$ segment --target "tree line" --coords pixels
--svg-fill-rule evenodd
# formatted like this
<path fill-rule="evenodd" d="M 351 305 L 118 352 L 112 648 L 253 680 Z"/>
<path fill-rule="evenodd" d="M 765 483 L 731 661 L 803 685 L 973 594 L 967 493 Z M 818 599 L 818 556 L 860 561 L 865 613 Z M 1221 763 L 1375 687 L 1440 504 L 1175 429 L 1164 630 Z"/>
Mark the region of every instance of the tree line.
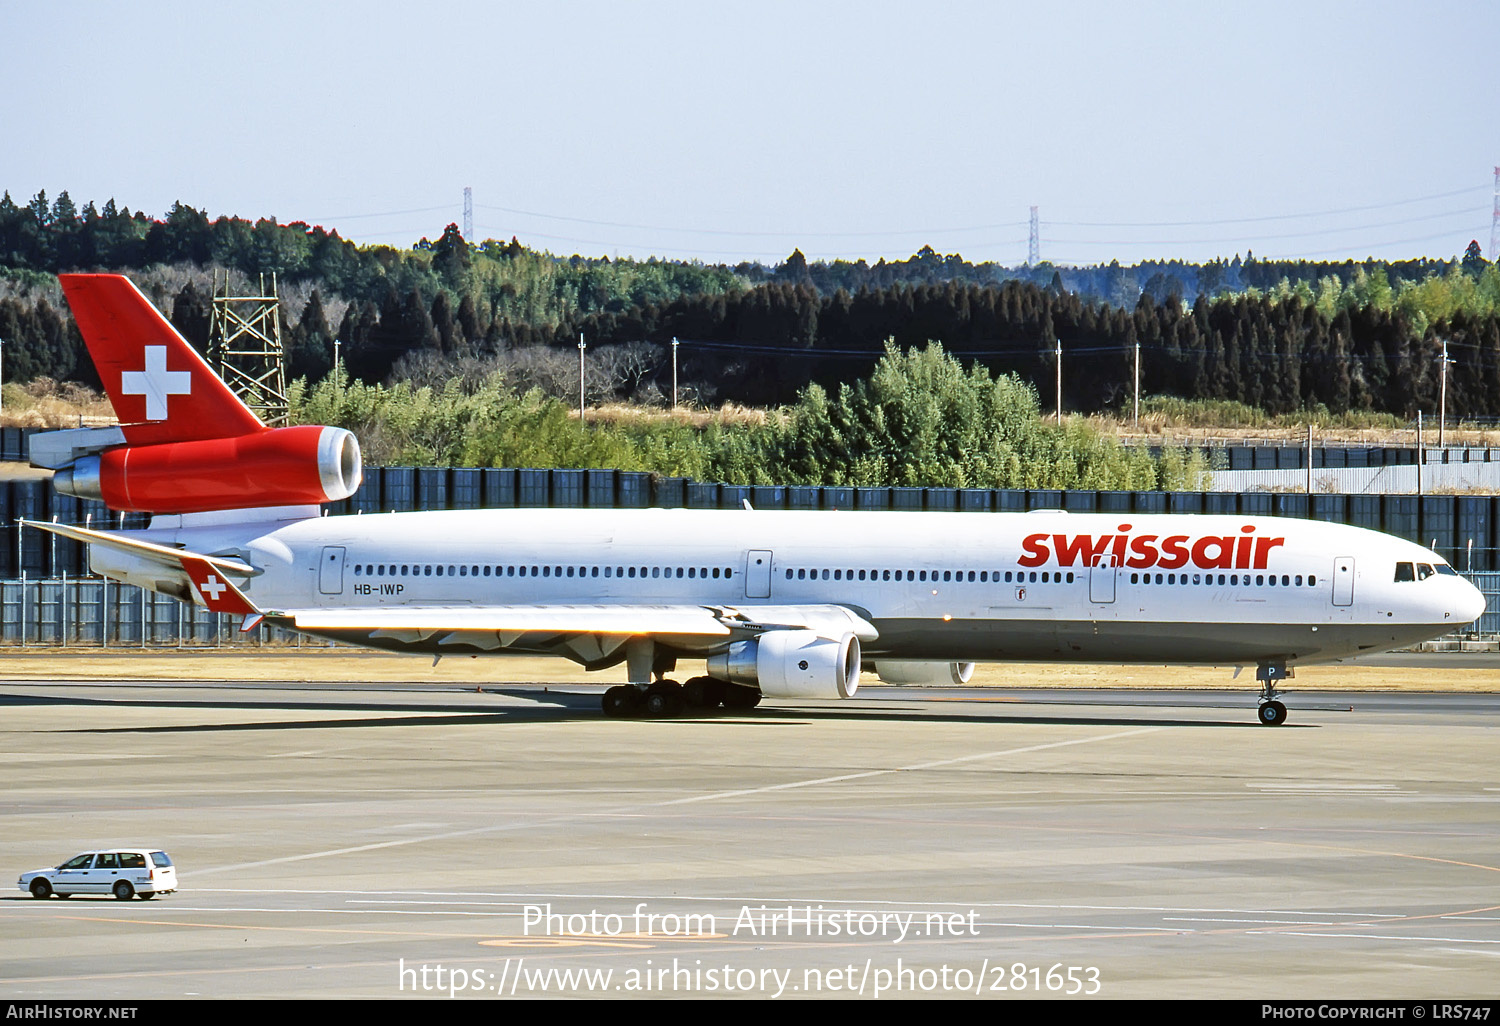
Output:
<path fill-rule="evenodd" d="M 1314 263 L 1242 259 L 1069 268 L 978 265 L 925 248 L 906 261 L 809 262 L 797 251 L 775 267 L 557 257 L 511 242 L 466 242 L 455 225 L 409 248 L 359 247 L 318 226 L 218 217 L 178 202 L 161 220 L 108 203 L 78 207 L 65 191 L 50 201 L 43 191 L 23 206 L 0 196 L 0 327 L 7 379 L 93 377 L 54 276 L 69 269 L 120 270 L 156 283 L 147 290 L 192 342 L 207 342 L 213 273 L 274 274 L 299 297 L 286 305 L 289 373 L 316 383 L 331 372 L 333 341 L 340 340 L 347 372 L 366 383 L 475 365 L 510 371 L 552 365 L 527 381 L 562 381 L 561 363 L 583 335 L 594 358 L 622 367 L 612 390 L 625 398 L 659 398 L 671 387 L 670 341 L 681 340 L 678 381 L 702 401 L 776 405 L 793 403 L 813 383 L 828 392 L 872 372 L 887 339 L 904 348 L 935 342 L 1000 376 L 1013 374 L 1051 403 L 1058 339 L 1063 349 L 1063 406 L 1087 412 L 1119 408 L 1129 397 L 1138 346 L 1145 393 L 1238 401 L 1276 413 L 1308 408 L 1385 411 L 1404 416 L 1436 407 L 1443 341 L 1449 342 L 1449 414 L 1466 417 L 1500 416 L 1500 275 L 1473 243 L 1460 261 Z"/>

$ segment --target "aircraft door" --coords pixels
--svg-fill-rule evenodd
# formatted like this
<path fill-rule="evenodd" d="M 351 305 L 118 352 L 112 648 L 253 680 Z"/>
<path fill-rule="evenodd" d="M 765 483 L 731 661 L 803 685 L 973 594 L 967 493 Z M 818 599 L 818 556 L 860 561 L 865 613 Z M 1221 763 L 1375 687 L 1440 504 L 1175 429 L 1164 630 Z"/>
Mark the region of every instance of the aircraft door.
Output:
<path fill-rule="evenodd" d="M 1111 554 L 1103 554 L 1095 557 L 1090 569 L 1089 580 L 1090 598 L 1091 602 L 1100 604 L 1113 603 L 1116 599 L 1117 558 Z"/>
<path fill-rule="evenodd" d="M 1336 606 L 1349 606 L 1353 605 L 1354 585 L 1354 559 L 1350 557 L 1336 557 L 1334 565 L 1332 588 L 1332 604 Z"/>
<path fill-rule="evenodd" d="M 325 546 L 322 550 L 319 573 L 319 586 L 321 594 L 330 595 L 342 594 L 345 548 L 341 546 Z"/>
<path fill-rule="evenodd" d="M 771 583 L 772 552 L 768 550 L 751 550 L 747 555 L 746 578 L 746 598 L 770 598 Z"/>

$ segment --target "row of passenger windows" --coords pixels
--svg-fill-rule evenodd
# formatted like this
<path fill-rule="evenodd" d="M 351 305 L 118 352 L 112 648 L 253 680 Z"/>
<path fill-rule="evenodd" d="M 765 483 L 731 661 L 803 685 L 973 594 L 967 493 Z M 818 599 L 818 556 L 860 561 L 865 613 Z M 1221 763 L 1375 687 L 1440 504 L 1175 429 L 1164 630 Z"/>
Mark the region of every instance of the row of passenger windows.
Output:
<path fill-rule="evenodd" d="M 477 577 L 610 578 L 614 577 L 625 578 L 727 579 L 733 576 L 733 569 L 728 567 L 593 566 L 513 565 L 354 564 L 354 577 Z"/>
<path fill-rule="evenodd" d="M 935 570 L 817 569 L 800 568 L 795 570 L 788 568 L 785 572 L 785 580 L 882 581 L 963 582 L 998 583 L 1002 581 L 1002 571 L 997 570 L 939 571 Z M 1074 582 L 1073 572 L 1040 572 L 1031 571 L 1029 575 L 1030 582 L 1055 583 Z M 1007 583 L 1024 583 L 1029 579 L 1026 571 L 1004 571 L 1003 581 Z"/>
<path fill-rule="evenodd" d="M 1130 579 L 1132 584 L 1202 585 L 1209 586 L 1241 586 L 1300 587 L 1304 586 L 1304 575 L 1292 575 L 1258 574 L 1254 575 L 1246 574 L 1182 574 L 1167 573 L 1145 574 L 1132 573 Z M 1316 575 L 1306 575 L 1305 586 L 1316 587 L 1318 579 Z"/>

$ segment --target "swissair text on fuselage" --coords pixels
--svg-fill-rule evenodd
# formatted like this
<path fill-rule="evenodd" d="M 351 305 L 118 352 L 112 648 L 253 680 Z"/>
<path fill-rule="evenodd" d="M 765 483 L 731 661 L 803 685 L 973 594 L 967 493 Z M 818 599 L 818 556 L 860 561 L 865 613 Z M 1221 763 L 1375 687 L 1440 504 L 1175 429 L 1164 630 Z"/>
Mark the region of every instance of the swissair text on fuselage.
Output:
<path fill-rule="evenodd" d="M 1037 533 L 1025 537 L 1021 544 L 1025 554 L 1017 560 L 1021 567 L 1038 567 L 1054 559 L 1059 566 L 1094 566 L 1101 556 L 1112 556 L 1114 565 L 1135 568 L 1177 569 L 1190 564 L 1200 569 L 1266 569 L 1270 550 L 1285 544 L 1285 537 L 1253 536 L 1256 529 L 1252 524 L 1240 527 L 1241 535 L 1212 535 L 1193 538 L 1188 535 L 1129 534 L 1132 524 L 1118 524 L 1117 534 L 1079 535 Z"/>

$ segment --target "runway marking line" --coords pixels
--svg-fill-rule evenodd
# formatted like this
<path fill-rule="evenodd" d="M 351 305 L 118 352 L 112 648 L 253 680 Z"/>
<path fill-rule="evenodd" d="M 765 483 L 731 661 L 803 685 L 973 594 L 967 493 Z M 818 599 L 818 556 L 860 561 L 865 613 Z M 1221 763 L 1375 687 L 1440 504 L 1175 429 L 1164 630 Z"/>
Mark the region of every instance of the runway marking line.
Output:
<path fill-rule="evenodd" d="M 410 937 L 430 937 L 456 939 L 470 939 L 475 935 L 446 932 L 319 928 L 321 927 L 280 926 L 172 921 L 127 918 L 60 915 L 52 918 L 60 920 L 106 923 L 135 926 L 160 926 L 184 928 L 307 933 L 358 934 L 377 936 Z M 306 913 L 305 909 L 274 910 L 291 914 Z M 336 914 L 341 910 L 319 910 L 328 913 Z"/>
<path fill-rule="evenodd" d="M 928 770 L 975 761 L 1022 754 L 1141 735 L 1165 729 L 1161 727 L 1148 727 L 1104 735 L 1020 747 L 898 767 L 796 781 L 756 788 L 718 792 L 667 801 L 659 804 L 663 806 L 680 805 L 767 793 L 831 783 L 837 783 L 900 773 Z"/>

